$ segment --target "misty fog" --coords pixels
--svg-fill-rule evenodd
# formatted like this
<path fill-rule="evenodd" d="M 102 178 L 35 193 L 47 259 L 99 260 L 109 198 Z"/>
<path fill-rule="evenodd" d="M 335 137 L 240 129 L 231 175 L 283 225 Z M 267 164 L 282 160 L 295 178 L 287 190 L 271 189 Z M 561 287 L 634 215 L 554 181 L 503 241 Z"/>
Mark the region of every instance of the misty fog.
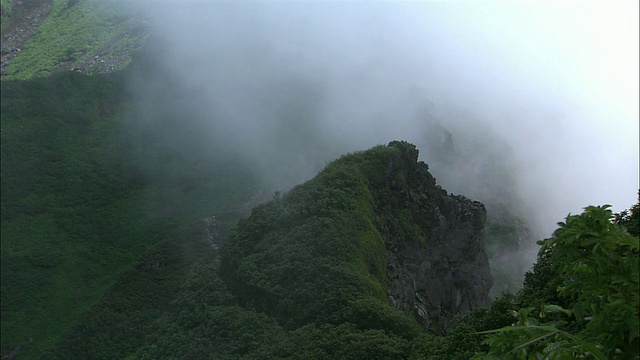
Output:
<path fill-rule="evenodd" d="M 271 190 L 283 190 L 311 178 L 328 162 L 342 154 L 401 139 L 416 144 L 439 184 L 449 191 L 486 202 L 497 201 L 507 204 L 527 219 L 535 238 L 547 237 L 568 213 L 578 213 L 587 205 L 612 204 L 616 212 L 635 204 L 638 185 L 638 4 L 634 1 L 580 3 L 444 2 L 210 2 L 200 1 L 158 2 L 141 2 L 150 28 L 153 59 L 145 75 L 132 81 L 132 90 L 138 100 L 137 117 L 150 136 L 183 156 L 216 157 L 219 153 L 239 156 L 254 167 Z M 177 135 L 171 128 L 190 127 L 192 136 Z"/>

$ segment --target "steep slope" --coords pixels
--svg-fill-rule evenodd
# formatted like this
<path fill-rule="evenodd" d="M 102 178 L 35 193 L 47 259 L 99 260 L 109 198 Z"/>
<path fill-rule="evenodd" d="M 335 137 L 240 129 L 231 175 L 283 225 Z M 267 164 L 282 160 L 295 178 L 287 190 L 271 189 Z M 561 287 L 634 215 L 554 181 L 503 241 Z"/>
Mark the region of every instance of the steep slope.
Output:
<path fill-rule="evenodd" d="M 46 356 L 63 359 L 71 352 L 81 358 L 118 358 L 141 359 L 172 358 L 233 359 L 242 358 L 341 359 L 405 359 L 423 353 L 425 348 L 438 348 L 440 341 L 427 333 L 443 333 L 450 325 L 454 315 L 465 313 L 472 307 L 489 303 L 487 294 L 491 281 L 482 239 L 482 226 L 485 216 L 482 204 L 457 196 L 450 196 L 436 185 L 425 164 L 417 161 L 418 153 L 414 146 L 403 142 L 394 142 L 389 145 L 345 156 L 331 163 L 313 179 L 253 209 L 251 216 L 241 221 L 223 242 L 218 257 L 207 236 L 220 230 L 209 221 L 168 229 L 164 242 L 152 248 L 132 266 L 120 275 L 115 285 L 63 335 Z"/>
<path fill-rule="evenodd" d="M 25 349 L 20 356 L 28 359 L 30 351 L 50 345 L 61 332 L 112 284 L 111 276 L 142 251 L 152 236 L 142 221 L 141 212 L 132 205 L 140 200 L 141 179 L 125 161 L 125 147 L 120 140 L 120 115 L 105 106 L 120 99 L 119 77 L 84 77 L 77 74 L 62 74 L 56 77 L 25 82 L 2 81 L 1 176 L 2 240 L 1 263 L 2 308 L 1 339 L 3 353 L 18 347 Z"/>
<path fill-rule="evenodd" d="M 418 151 L 411 145 L 404 143 L 392 143 L 402 151 L 400 159 L 390 164 L 387 172 L 390 176 L 385 185 L 377 185 L 374 191 L 380 231 L 383 236 L 389 256 L 389 269 L 387 273 L 392 282 L 391 302 L 396 308 L 412 312 L 417 320 L 425 327 L 444 332 L 450 327 L 453 316 L 466 313 L 477 306 L 488 306 L 490 302 L 487 294 L 493 283 L 484 247 L 483 228 L 486 218 L 486 211 L 482 204 L 460 196 L 449 195 L 437 185 L 426 164 L 417 161 Z"/>
<path fill-rule="evenodd" d="M 0 350 L 3 356 L 16 350 L 20 359 L 40 358 L 44 352 L 54 347 L 67 332 L 90 313 L 101 312 L 95 307 L 117 282 L 125 294 L 144 294 L 162 299 L 173 298 L 170 287 L 162 288 L 162 296 L 137 282 L 127 273 L 137 263 L 160 251 L 152 249 L 159 243 L 179 239 L 182 234 L 176 227 L 198 222 L 213 212 L 232 212 L 220 220 L 221 226 L 236 220 L 255 191 L 257 179 L 243 164 L 226 154 L 215 159 L 202 157 L 203 150 L 181 155 L 159 145 L 144 130 L 130 131 L 136 120 L 127 110 L 131 103 L 126 97 L 125 80 L 131 73 L 116 72 L 104 75 L 86 76 L 73 72 L 62 72 L 49 77 L 25 81 L 3 80 L 1 84 L 1 231 L 1 307 Z M 118 331 L 111 317 L 95 333 L 108 334 Z M 177 137 L 195 131 L 186 125 L 172 131 Z M 109 298 L 122 304 L 125 295 L 118 293 Z M 147 307 L 140 306 L 137 311 L 145 316 Z M 134 321 L 140 319 L 127 312 L 127 319 Z M 139 306 L 139 302 L 127 298 L 128 303 Z M 79 358 L 95 358 L 93 352 Z M 169 273 L 166 277 L 180 277 Z M 109 343 L 112 348 L 119 344 Z"/>
<path fill-rule="evenodd" d="M 450 196 L 436 184 L 425 163 L 418 162 L 418 152 L 413 145 L 403 142 L 392 142 L 387 147 L 379 146 L 368 151 L 345 156 L 327 166 L 317 177 L 293 189 L 283 197 L 254 209 L 251 217 L 241 222 L 222 248 L 221 274 L 242 305 L 253 307 L 272 315 L 288 326 L 300 326 L 307 323 L 332 323 L 353 322 L 361 328 L 385 329 L 405 335 L 412 327 L 396 308 L 412 314 L 419 323 L 438 332 L 445 332 L 455 316 L 470 311 L 473 307 L 490 304 L 488 294 L 492 281 L 481 235 L 486 215 L 482 204 L 460 197 Z"/>
<path fill-rule="evenodd" d="M 3 79 L 28 79 L 34 77 L 48 76 L 56 72 L 69 70 L 89 74 L 106 73 L 123 68 L 131 62 L 131 57 L 144 42 L 147 34 L 144 28 L 144 18 L 126 2 L 115 0 L 106 1 L 98 0 L 23 0 L 23 1 L 2 1 L 2 42 L 0 62 L 0 74 Z"/>

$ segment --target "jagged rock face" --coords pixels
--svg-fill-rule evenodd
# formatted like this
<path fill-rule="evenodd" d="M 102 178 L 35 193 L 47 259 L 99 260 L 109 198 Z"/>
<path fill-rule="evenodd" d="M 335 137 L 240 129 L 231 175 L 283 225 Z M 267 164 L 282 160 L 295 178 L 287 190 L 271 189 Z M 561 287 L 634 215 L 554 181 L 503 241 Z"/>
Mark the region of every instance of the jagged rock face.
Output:
<path fill-rule="evenodd" d="M 409 336 L 419 327 L 408 314 L 424 327 L 443 333 L 451 326 L 455 316 L 466 313 L 475 307 L 491 304 L 488 294 L 492 281 L 483 240 L 483 228 L 487 213 L 483 205 L 460 196 L 452 196 L 436 184 L 425 163 L 418 161 L 418 150 L 407 142 L 392 142 L 387 147 L 379 146 L 367 151 L 343 156 L 330 164 L 313 179 L 292 189 L 289 193 L 254 208 L 250 217 L 241 221 L 221 246 L 220 274 L 242 305 L 247 305 L 274 316 L 285 325 L 293 328 L 310 323 L 353 324 L 362 329 L 379 329 Z"/>
<path fill-rule="evenodd" d="M 493 282 L 486 253 L 484 247 L 483 228 L 487 212 L 482 204 L 460 196 L 447 195 L 446 191 L 437 186 L 425 163 L 417 161 L 418 152 L 413 145 L 405 143 L 393 143 L 389 145 L 399 147 L 404 151 L 399 163 L 389 163 L 387 174 L 387 186 L 380 186 L 375 192 L 379 230 L 383 236 L 389 257 L 388 276 L 390 280 L 389 301 L 397 309 L 412 313 L 417 321 L 427 328 L 443 333 L 452 326 L 454 317 L 468 312 L 475 307 L 490 305 L 489 291 Z"/>

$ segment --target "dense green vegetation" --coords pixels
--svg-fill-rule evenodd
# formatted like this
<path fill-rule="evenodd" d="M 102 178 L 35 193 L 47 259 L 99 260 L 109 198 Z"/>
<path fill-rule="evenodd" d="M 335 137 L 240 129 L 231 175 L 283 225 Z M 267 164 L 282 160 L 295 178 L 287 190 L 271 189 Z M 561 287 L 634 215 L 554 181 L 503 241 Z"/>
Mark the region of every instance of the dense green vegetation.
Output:
<path fill-rule="evenodd" d="M 410 323 L 405 324 L 387 305 L 386 290 L 388 283 L 386 272 L 387 259 L 383 240 L 376 228 L 371 180 L 362 173 L 384 173 L 384 167 L 392 162 L 391 158 L 400 156 L 399 149 L 380 146 L 364 153 L 355 154 L 332 163 L 314 179 L 294 189 L 284 197 L 254 209 L 251 222 L 242 222 L 222 248 L 223 254 L 221 272 L 242 302 L 272 314 L 282 322 L 295 326 L 317 321 L 339 324 L 348 321 L 362 321 L 361 327 L 390 329 L 394 326 L 406 327 L 404 331 L 412 329 Z"/>
<path fill-rule="evenodd" d="M 2 291 L 2 354 L 6 353 L 20 345 L 20 358 L 32 358 L 53 346 L 67 330 L 113 287 L 140 257 L 159 243 L 178 240 L 173 235 L 178 224 L 199 223 L 214 212 L 227 212 L 220 224 L 226 228 L 238 218 L 246 198 L 255 188 L 255 179 L 239 164 L 222 172 L 216 170 L 222 162 L 193 162 L 162 147 L 146 144 L 130 131 L 136 121 L 123 94 L 125 73 L 89 77 L 73 73 L 61 73 L 52 77 L 27 81 L 2 81 L 1 209 L 2 223 L 1 273 Z M 142 161 L 141 156 L 157 159 L 173 158 L 174 177 L 168 177 L 157 168 L 161 160 Z M 136 282 L 131 284 L 127 291 L 140 291 Z M 193 131 L 185 125 L 184 132 Z"/>
<path fill-rule="evenodd" d="M 104 275 L 118 271 L 147 245 L 148 234 L 132 220 L 141 215 L 131 214 L 140 211 L 127 205 L 135 197 L 140 179 L 120 175 L 130 173 L 122 159 L 122 151 L 113 151 L 118 145 L 117 132 L 113 129 L 117 124 L 112 115 L 100 114 L 100 107 L 118 96 L 114 79 L 82 77 L 68 75 L 52 79 L 20 83 L 2 82 L 2 348 L 32 341 L 38 345 L 47 346 L 67 325 L 112 285 L 112 278 Z M 129 226 L 130 232 L 123 232 Z"/>
<path fill-rule="evenodd" d="M 638 290 L 638 257 L 639 245 L 638 238 L 626 231 L 626 227 L 638 222 L 638 204 L 628 213 L 617 217 L 617 224 L 609 207 L 586 207 L 584 214 L 568 216 L 551 238 L 540 242 L 542 246 L 535 271 L 528 276 L 525 291 L 530 292 L 523 300 L 522 308 L 513 314 L 518 319 L 514 326 L 501 329 L 487 340 L 491 347 L 490 356 L 497 358 L 511 357 L 525 359 L 532 357 L 541 358 L 576 358 L 588 355 L 600 359 L 633 359 L 639 357 Z"/>
<path fill-rule="evenodd" d="M 387 176 L 402 177 L 402 173 L 387 175 L 384 171 L 393 160 L 403 156 L 401 142 L 392 147 L 377 147 L 366 152 L 349 155 L 331 164 L 315 178 L 266 204 L 254 208 L 251 217 L 242 221 L 231 233 L 221 249 L 221 270 L 219 275 L 213 252 L 207 251 L 195 232 L 187 236 L 173 235 L 181 240 L 157 246 L 138 266 L 120 277 L 121 281 L 68 333 L 50 354 L 51 358 L 62 358 L 71 351 L 80 357 L 149 359 L 160 358 L 296 358 L 303 359 L 346 358 L 401 359 L 420 354 L 421 344 L 433 339 L 410 318 L 392 308 L 385 299 L 387 286 L 385 246 L 375 226 L 372 189 L 385 184 Z M 188 234 L 188 228 L 178 232 Z"/>
<path fill-rule="evenodd" d="M 252 220 L 243 220 L 231 233 L 220 255 L 202 237 L 202 218 L 219 213 L 220 231 L 227 232 L 243 212 L 244 199 L 256 188 L 255 177 L 224 152 L 219 156 L 205 155 L 201 144 L 182 154 L 155 142 L 140 128 L 123 93 L 123 73 L 89 77 L 73 73 L 62 73 L 46 79 L 2 82 L 2 354 L 21 346 L 20 358 L 66 358 L 72 352 L 79 358 L 305 358 L 401 358 L 466 359 L 484 354 L 501 357 L 554 351 L 576 356 L 593 346 L 608 357 L 630 358 L 637 355 L 637 244 L 638 205 L 614 217 L 607 208 L 588 208 L 584 215 L 570 217 L 552 239 L 546 240 L 536 265 L 519 293 L 500 296 L 489 309 L 480 308 L 461 318 L 445 338 L 421 330 L 415 322 L 387 305 L 386 255 L 371 206 L 375 201 L 371 188 L 383 196 L 386 165 L 401 153 L 398 147 L 382 147 L 346 156 L 331 164 L 314 179 L 254 209 Z M 172 121 L 170 113 L 166 119 L 158 119 L 171 134 L 191 139 L 199 128 Z M 401 239 L 421 235 L 401 214 L 388 224 Z M 491 225 L 498 238 L 508 242 L 512 229 Z M 520 331 L 482 334 L 515 323 Z M 407 180 L 400 172 L 392 176 L 397 184 Z M 585 254 L 578 262 L 570 254 Z"/>
<path fill-rule="evenodd" d="M 605 207 L 588 207 L 583 214 L 568 217 L 552 237 L 543 241 L 538 259 L 519 292 L 500 295 L 490 308 L 478 308 L 461 318 L 446 336 L 435 336 L 388 304 L 387 253 L 379 230 L 384 226 L 400 243 L 425 236 L 407 211 L 382 219 L 373 206 L 399 202 L 388 189 L 388 178 L 405 187 L 408 176 L 387 166 L 401 155 L 404 142 L 347 155 L 328 165 L 317 177 L 253 209 L 251 218 L 238 221 L 254 203 L 249 200 L 263 185 L 256 174 L 229 147 L 211 143 L 198 121 L 184 121 L 184 108 L 175 105 L 191 95 L 163 91 L 173 79 L 155 80 L 162 94 L 154 101 L 163 103 L 150 119 L 141 119 L 126 84 L 129 78 L 153 79 L 152 59 L 142 57 L 127 71 L 91 76 L 55 71 L 60 63 L 78 64 L 99 51 L 104 56 L 131 48 L 143 34 L 114 2 L 53 0 L 50 15 L 9 68 L 9 78 L 1 84 L 1 297 L 0 356 L 17 350 L 20 359 L 112 359 L 203 358 L 380 359 L 559 358 L 638 358 L 638 242 L 640 203 L 617 215 Z M 516 247 L 522 223 L 510 214 L 507 222 L 491 221 L 486 224 L 488 254 Z M 217 214 L 219 234 L 229 236 L 220 251 L 203 238 L 203 218 Z M 30 8 L 11 7 L 12 2 L 1 0 L 3 30 Z M 518 281 L 510 269 L 493 267 L 503 283 L 512 285 Z M 301 137 L 298 144 L 283 149 L 305 148 Z M 282 165 L 275 172 L 294 172 Z"/>

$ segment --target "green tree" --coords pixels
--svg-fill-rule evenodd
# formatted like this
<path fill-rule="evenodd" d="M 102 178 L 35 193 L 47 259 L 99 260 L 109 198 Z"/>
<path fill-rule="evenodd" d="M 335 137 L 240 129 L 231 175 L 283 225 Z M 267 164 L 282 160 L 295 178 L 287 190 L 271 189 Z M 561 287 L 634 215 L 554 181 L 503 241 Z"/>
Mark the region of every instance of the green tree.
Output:
<path fill-rule="evenodd" d="M 493 334 L 485 341 L 490 345 L 489 358 L 546 359 L 571 359 L 581 357 L 620 359 L 638 359 L 639 334 L 638 317 L 638 251 L 639 247 L 638 238 L 631 235 L 616 223 L 614 215 L 608 206 L 588 206 L 582 214 L 568 216 L 551 238 L 539 242 L 542 247 L 539 253 L 539 260 L 545 261 L 547 274 L 557 274 L 553 280 L 559 284 L 555 291 L 562 298 L 568 298 L 572 308 L 566 310 L 557 305 L 532 304 L 512 313 L 518 321 L 511 326 L 485 332 Z M 555 313 L 563 316 L 549 316 Z"/>
<path fill-rule="evenodd" d="M 625 228 L 631 235 L 636 237 L 640 236 L 640 189 L 638 192 L 638 202 L 629 209 L 625 210 L 618 214 L 615 214 L 615 223 Z"/>

